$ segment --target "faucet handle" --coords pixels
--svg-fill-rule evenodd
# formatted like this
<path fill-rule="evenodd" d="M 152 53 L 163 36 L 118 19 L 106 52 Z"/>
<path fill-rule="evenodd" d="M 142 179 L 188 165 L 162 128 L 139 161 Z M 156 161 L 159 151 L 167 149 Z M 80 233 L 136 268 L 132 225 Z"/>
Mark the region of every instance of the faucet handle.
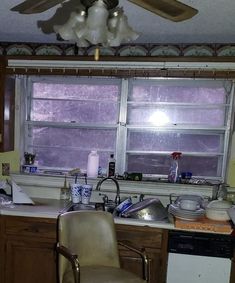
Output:
<path fill-rule="evenodd" d="M 103 198 L 102 198 L 104 203 L 108 203 L 109 200 L 107 195 L 102 193 L 99 193 L 100 196 L 103 196 Z"/>
<path fill-rule="evenodd" d="M 144 194 L 140 194 L 139 199 L 140 202 L 144 200 L 145 195 Z"/>
<path fill-rule="evenodd" d="M 116 195 L 115 200 L 116 205 L 119 205 L 121 202 L 120 195 Z"/>

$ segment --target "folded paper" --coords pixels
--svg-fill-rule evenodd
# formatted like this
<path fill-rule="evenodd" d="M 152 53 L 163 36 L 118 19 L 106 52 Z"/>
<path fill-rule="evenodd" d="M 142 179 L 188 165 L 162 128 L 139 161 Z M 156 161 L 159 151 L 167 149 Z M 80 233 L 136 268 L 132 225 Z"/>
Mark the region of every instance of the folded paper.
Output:
<path fill-rule="evenodd" d="M 13 181 L 12 182 L 12 193 L 13 203 L 18 204 L 35 204 L 32 199 L 28 196 L 24 190 Z"/>

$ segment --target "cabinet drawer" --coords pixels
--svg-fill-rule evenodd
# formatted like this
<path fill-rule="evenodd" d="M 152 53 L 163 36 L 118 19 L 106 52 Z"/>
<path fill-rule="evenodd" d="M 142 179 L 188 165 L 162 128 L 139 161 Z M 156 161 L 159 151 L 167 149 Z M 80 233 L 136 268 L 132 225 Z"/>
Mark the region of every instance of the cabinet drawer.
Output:
<path fill-rule="evenodd" d="M 140 227 L 129 225 L 124 225 L 116 224 L 117 238 L 120 241 L 126 241 L 131 243 L 137 247 L 138 248 L 142 247 L 149 248 L 157 248 L 161 249 L 163 238 L 163 231 L 160 229 L 156 228 L 144 227 Z"/>
<path fill-rule="evenodd" d="M 49 238 L 57 240 L 56 239 L 56 231 L 57 223 L 56 219 L 39 218 L 29 217 L 4 216 L 3 220 L 4 218 L 3 228 L 6 235 L 30 236 L 34 236 L 42 238 Z"/>

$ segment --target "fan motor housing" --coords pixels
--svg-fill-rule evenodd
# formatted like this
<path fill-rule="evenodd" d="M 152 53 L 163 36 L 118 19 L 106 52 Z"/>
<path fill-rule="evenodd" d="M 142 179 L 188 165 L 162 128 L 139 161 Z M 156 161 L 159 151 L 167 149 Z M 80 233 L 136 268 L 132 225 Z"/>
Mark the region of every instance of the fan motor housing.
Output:
<path fill-rule="evenodd" d="M 114 9 L 117 5 L 118 7 L 119 1 L 117 0 L 103 0 L 103 1 L 107 7 L 108 10 Z M 81 0 L 81 3 L 87 8 L 91 7 L 97 0 Z"/>

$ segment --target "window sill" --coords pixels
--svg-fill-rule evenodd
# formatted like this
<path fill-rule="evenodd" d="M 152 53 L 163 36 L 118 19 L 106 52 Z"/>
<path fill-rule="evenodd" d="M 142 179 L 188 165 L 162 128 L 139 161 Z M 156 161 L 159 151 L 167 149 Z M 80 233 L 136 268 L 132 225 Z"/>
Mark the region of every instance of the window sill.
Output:
<path fill-rule="evenodd" d="M 119 180 L 121 195 L 135 194 L 138 195 L 143 194 L 151 196 L 164 196 L 169 198 L 170 194 L 202 194 L 200 195 L 211 197 L 213 190 L 213 186 L 200 185 L 184 184 L 176 184 L 166 183 L 154 181 L 133 181 Z M 24 188 L 29 195 L 33 197 L 37 197 L 52 198 L 59 199 L 60 195 L 60 188 L 63 187 L 64 181 L 64 176 L 45 176 L 34 174 L 27 174 L 15 173 L 11 175 L 12 180 L 16 182 L 20 186 Z M 108 192 L 112 193 L 116 192 L 115 184 L 111 181 L 107 181 L 102 184 L 101 189 L 102 192 Z M 93 185 L 93 189 L 95 190 L 96 185 L 100 179 L 93 178 L 95 179 L 88 179 L 88 183 Z M 67 180 L 67 184 L 74 182 L 74 178 L 68 176 Z M 78 182 L 84 183 L 84 179 L 78 178 Z"/>

